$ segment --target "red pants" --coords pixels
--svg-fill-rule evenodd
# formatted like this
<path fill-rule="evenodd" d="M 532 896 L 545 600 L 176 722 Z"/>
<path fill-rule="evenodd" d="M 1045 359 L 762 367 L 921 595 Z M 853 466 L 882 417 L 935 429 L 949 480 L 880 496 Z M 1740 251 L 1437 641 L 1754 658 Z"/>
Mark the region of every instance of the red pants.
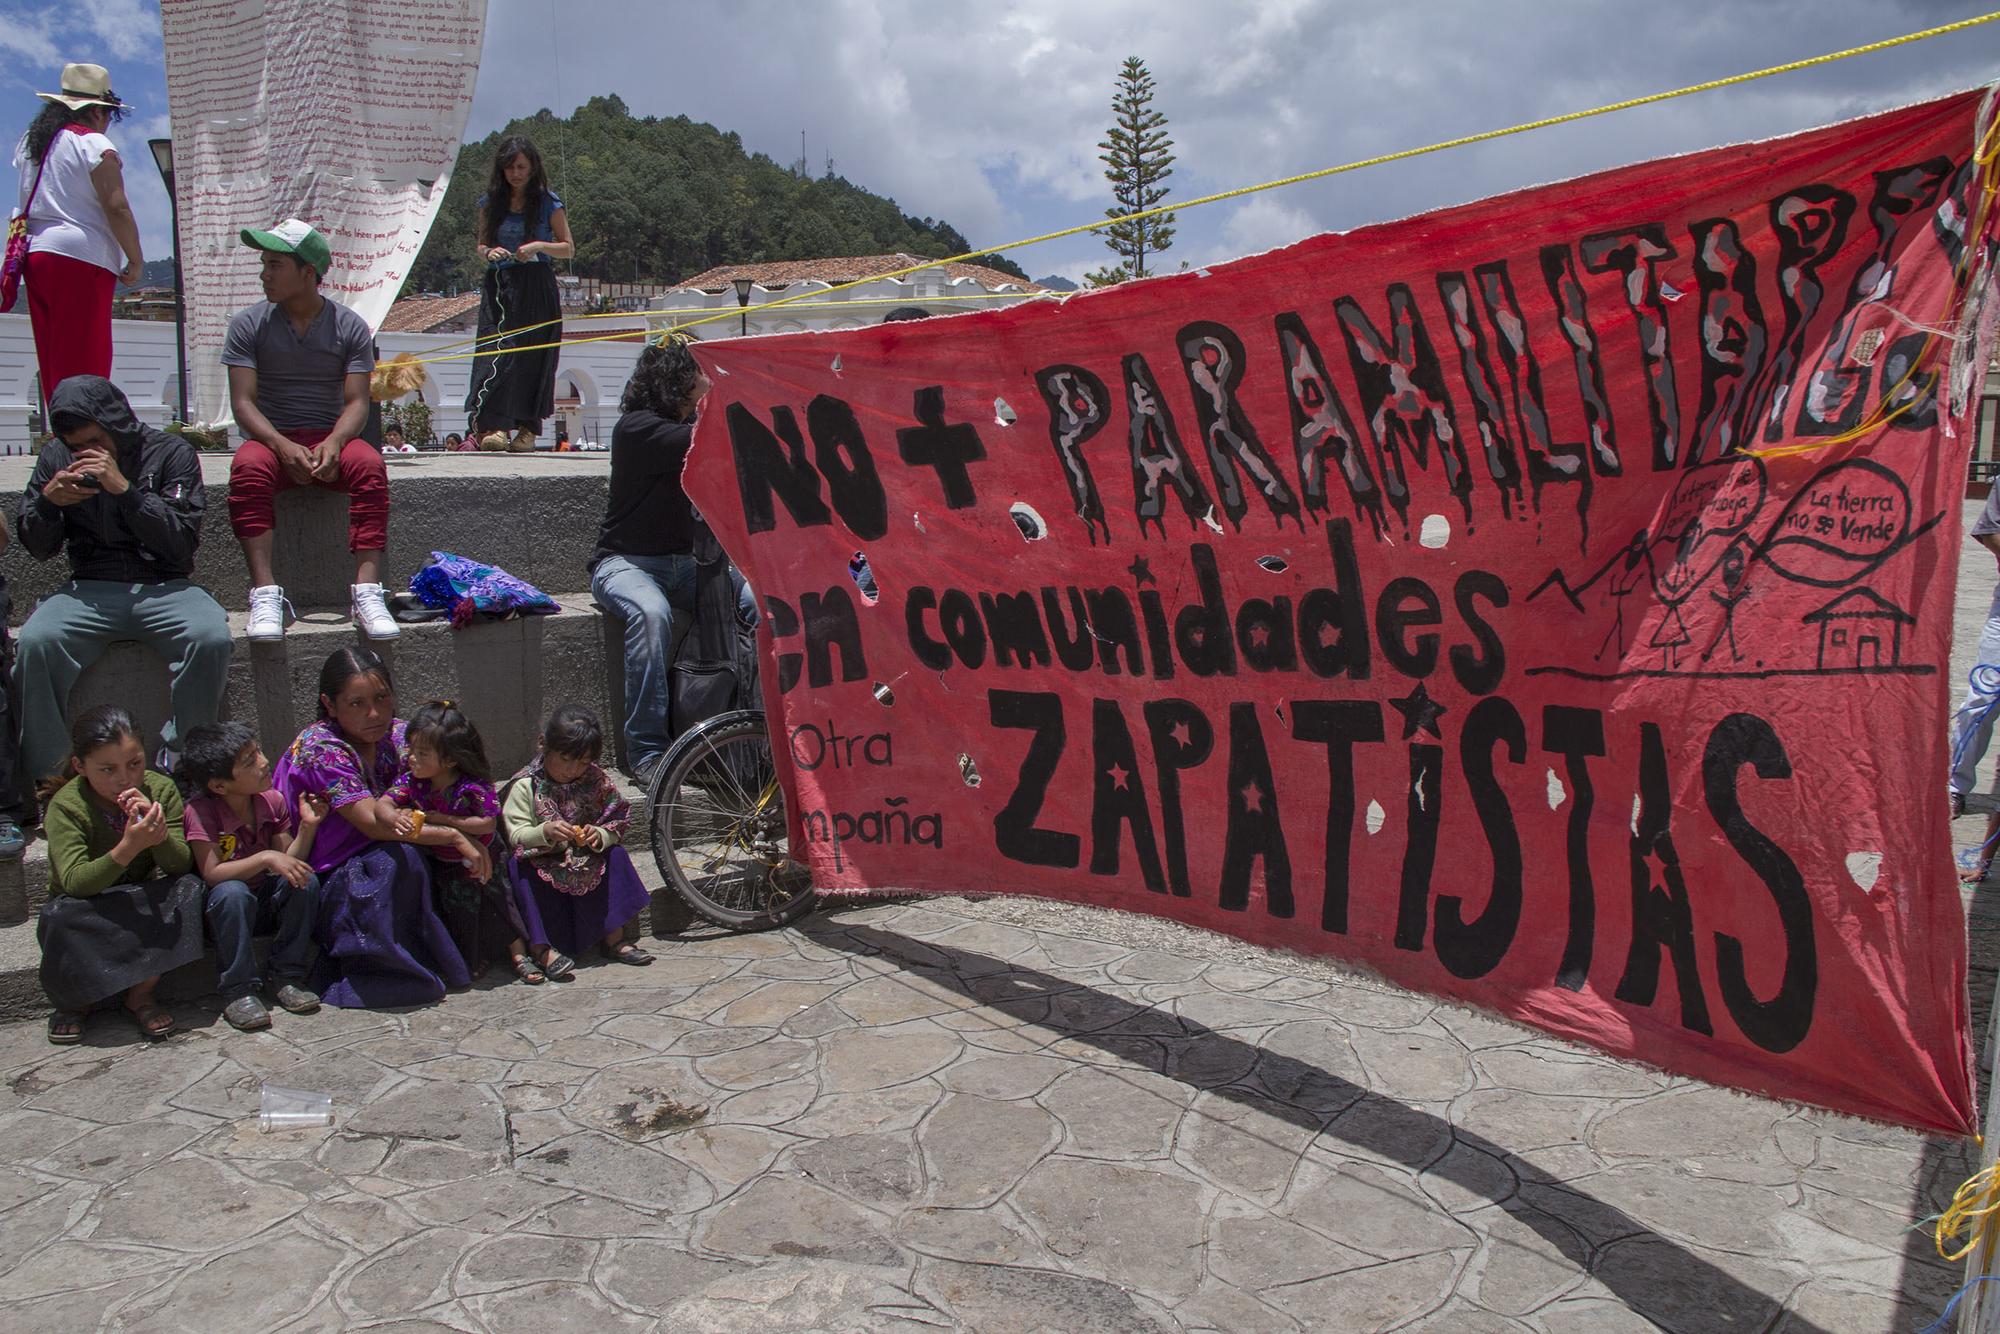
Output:
<path fill-rule="evenodd" d="M 378 450 L 362 439 L 349 440 L 340 453 L 338 474 L 334 480 L 316 480 L 310 484 L 348 494 L 351 551 L 383 551 L 387 542 L 389 505 L 387 469 Z M 257 439 L 245 439 L 233 454 L 228 505 L 232 526 L 239 542 L 264 534 L 274 529 L 274 497 L 301 484 L 286 471 L 271 448 Z M 295 434 L 291 438 L 299 445 L 310 447 L 324 439 L 327 432 Z"/>
<path fill-rule="evenodd" d="M 41 398 L 45 404 L 62 380 L 79 374 L 109 378 L 113 361 L 111 306 L 117 275 L 94 264 L 51 252 L 31 252 L 26 263 L 25 286 L 38 365 Z"/>

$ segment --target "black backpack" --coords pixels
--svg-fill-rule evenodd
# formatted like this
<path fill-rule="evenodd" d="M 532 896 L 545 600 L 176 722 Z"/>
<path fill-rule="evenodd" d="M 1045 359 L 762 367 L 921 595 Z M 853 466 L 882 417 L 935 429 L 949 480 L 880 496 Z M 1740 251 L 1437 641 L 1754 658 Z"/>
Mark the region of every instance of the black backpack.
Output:
<path fill-rule="evenodd" d="M 674 662 L 671 698 L 671 729 L 678 737 L 701 723 L 730 710 L 761 708 L 754 625 L 744 626 L 738 612 L 740 577 L 705 522 L 699 524 L 694 550 L 696 566 L 694 621 Z"/>

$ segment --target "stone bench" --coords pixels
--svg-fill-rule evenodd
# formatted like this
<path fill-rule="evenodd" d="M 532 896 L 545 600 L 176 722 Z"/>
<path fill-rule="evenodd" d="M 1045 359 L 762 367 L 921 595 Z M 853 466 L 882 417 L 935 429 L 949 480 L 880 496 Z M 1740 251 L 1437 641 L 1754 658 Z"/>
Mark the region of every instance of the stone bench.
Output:
<path fill-rule="evenodd" d="M 432 453 L 390 456 L 391 521 L 382 583 L 398 589 L 440 549 L 495 564 L 555 595 L 588 587 L 587 565 L 602 516 L 609 473 L 607 454 L 501 455 Z M 346 608 L 350 581 L 345 496 L 308 487 L 278 497 L 274 564 L 289 599 L 298 609 Z M 227 514 L 229 455 L 202 455 L 207 502 L 193 578 L 233 613 L 247 610 L 248 575 Z M 13 624 L 25 619 L 34 601 L 69 579 L 66 560 L 34 561 L 12 540 L 12 522 L 33 467 L 33 457 L 0 457 L 0 494 L 10 533 L 0 566 L 14 600 Z"/>
<path fill-rule="evenodd" d="M 234 642 L 223 716 L 251 723 L 273 759 L 317 712 L 317 677 L 326 656 L 344 645 L 363 645 L 381 654 L 393 674 L 403 713 L 429 698 L 452 698 L 478 724 L 497 774 L 510 774 L 531 756 L 543 721 L 559 703 L 578 703 L 595 710 L 605 726 L 608 766 L 623 763 L 621 731 L 624 665 L 623 622 L 596 609 L 587 590 L 587 563 L 595 544 L 609 475 L 606 455 L 417 455 L 413 463 L 390 461 L 391 522 L 382 583 L 398 590 L 439 549 L 500 565 L 541 588 L 562 604 L 561 613 L 451 628 L 444 620 L 404 625 L 400 639 L 382 644 L 364 639 L 346 616 L 349 578 L 344 497 L 308 488 L 278 498 L 276 571 L 299 615 L 282 642 L 252 644 L 243 637 L 249 581 L 227 517 L 228 455 L 203 455 L 207 503 L 194 575 L 229 611 Z M 49 884 L 45 845 L 37 838 L 20 864 L 0 864 L 0 1018 L 28 1017 L 42 1008 L 33 920 Z M 130 708 L 153 748 L 169 711 L 166 664 L 139 643 L 116 644 L 80 678 L 71 695 L 73 711 L 112 701 Z M 13 601 L 12 624 L 18 628 L 39 598 L 68 581 L 67 561 L 34 562 L 10 539 L 0 561 Z M 650 815 L 640 794 L 627 783 L 635 817 L 626 841 L 649 886 L 663 884 L 648 850 Z M 0 507 L 10 524 L 34 459 L 0 458 Z M 172 979 L 177 994 L 198 994 L 213 984 L 213 965 L 205 961 Z M 685 917 L 674 900 L 649 915 L 664 930 L 677 929 Z"/>
<path fill-rule="evenodd" d="M 442 621 L 406 625 L 399 640 L 377 645 L 360 637 L 347 617 L 349 579 L 344 496 L 309 488 L 279 497 L 275 566 L 300 617 L 281 642 L 251 645 L 243 636 L 249 581 L 227 518 L 228 455 L 203 455 L 207 502 L 194 576 L 230 613 L 235 646 L 223 716 L 251 723 L 274 756 L 316 712 L 317 671 L 329 653 L 346 644 L 365 644 L 384 655 L 406 706 L 437 697 L 457 699 L 480 727 L 496 767 L 510 771 L 531 755 L 538 725 L 557 704 L 571 702 L 594 708 L 615 736 L 622 688 L 622 652 L 615 625 L 607 631 L 585 588 L 609 471 L 603 456 L 417 455 L 391 465 L 391 525 L 382 583 L 401 589 L 437 548 L 500 565 L 545 590 L 564 607 L 559 615 L 476 623 L 456 632 Z M 72 693 L 72 711 L 114 701 L 126 705 L 153 740 L 169 712 L 165 663 L 137 643 L 115 645 L 80 678 Z M 12 624 L 22 624 L 39 598 L 68 580 L 66 560 L 34 561 L 14 542 L 0 558 L 13 603 Z M 34 460 L 0 459 L 0 488 L 21 495 Z"/>

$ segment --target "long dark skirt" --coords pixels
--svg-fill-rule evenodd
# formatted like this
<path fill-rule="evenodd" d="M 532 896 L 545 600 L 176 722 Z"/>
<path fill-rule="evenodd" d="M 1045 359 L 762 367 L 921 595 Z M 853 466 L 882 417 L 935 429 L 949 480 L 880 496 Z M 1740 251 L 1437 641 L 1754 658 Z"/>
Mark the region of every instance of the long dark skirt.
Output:
<path fill-rule="evenodd" d="M 595 889 L 583 895 L 562 894 L 534 872 L 528 860 L 515 855 L 507 859 L 506 872 L 513 886 L 515 902 L 526 925 L 530 945 L 549 944 L 573 958 L 598 947 L 610 933 L 623 927 L 647 907 L 651 899 L 624 847 L 613 846 L 606 855 L 604 877 Z"/>
<path fill-rule="evenodd" d="M 550 345 L 561 340 L 561 306 L 553 265 L 541 262 L 527 262 L 489 268 L 484 280 L 478 323 L 481 352 L 499 349 L 502 355 L 479 357 L 474 363 L 465 408 L 477 431 L 510 430 L 523 427 L 539 432 L 542 422 L 554 413 L 554 384 L 560 350 Z M 511 335 L 500 341 L 488 341 L 500 335 Z"/>
<path fill-rule="evenodd" d="M 516 940 L 527 941 L 528 932 L 500 866 L 495 865 L 492 878 L 483 884 L 471 879 L 458 864 L 435 860 L 433 867 L 440 905 L 447 926 L 473 978 L 481 977 L 490 966 L 512 960 L 511 943 Z"/>
<path fill-rule="evenodd" d="M 42 952 L 39 977 L 44 990 L 57 1009 L 82 1010 L 121 995 L 130 988 L 203 956 L 203 905 L 205 886 L 197 875 L 159 877 L 140 884 L 114 886 L 88 898 L 52 894 L 42 908 L 36 931 Z"/>
<path fill-rule="evenodd" d="M 324 875 L 314 938 L 322 952 L 312 980 L 327 1004 L 347 1008 L 383 1008 L 427 1004 L 441 1000 L 448 989 L 468 986 L 471 979 L 464 961 L 435 905 L 427 859 L 412 846 L 375 842 Z"/>

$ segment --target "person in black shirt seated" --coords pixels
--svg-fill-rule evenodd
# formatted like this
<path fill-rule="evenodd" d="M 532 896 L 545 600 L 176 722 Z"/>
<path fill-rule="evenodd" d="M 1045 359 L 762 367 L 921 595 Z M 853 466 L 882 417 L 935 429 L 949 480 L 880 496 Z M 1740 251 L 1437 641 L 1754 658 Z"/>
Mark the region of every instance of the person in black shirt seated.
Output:
<path fill-rule="evenodd" d="M 141 424 L 121 390 L 98 376 L 73 376 L 57 386 L 49 404 L 54 436 L 39 454 L 16 520 L 16 532 L 28 554 L 38 561 L 67 555 L 72 580 L 43 599 L 20 631 L 14 678 L 22 706 L 21 759 L 28 781 L 40 781 L 65 769 L 70 749 L 68 698 L 77 678 L 115 641 L 134 640 L 153 648 L 170 666 L 172 715 L 163 732 L 162 768 L 171 768 L 181 734 L 218 720 L 232 651 L 227 617 L 217 601 L 191 580 L 206 499 L 200 460 L 187 440 Z"/>
<path fill-rule="evenodd" d="M 598 605 L 623 619 L 625 652 L 623 726 L 629 770 L 644 785 L 670 745 L 671 662 L 674 645 L 693 619 L 696 585 L 695 540 L 700 524 L 682 487 L 682 473 L 690 445 L 697 403 L 711 386 L 683 339 L 673 338 L 644 348 L 626 388 L 611 443 L 611 471 L 606 510 L 590 565 L 592 594 Z M 747 586 L 741 589 L 739 612 L 747 625 L 757 618 Z"/>

